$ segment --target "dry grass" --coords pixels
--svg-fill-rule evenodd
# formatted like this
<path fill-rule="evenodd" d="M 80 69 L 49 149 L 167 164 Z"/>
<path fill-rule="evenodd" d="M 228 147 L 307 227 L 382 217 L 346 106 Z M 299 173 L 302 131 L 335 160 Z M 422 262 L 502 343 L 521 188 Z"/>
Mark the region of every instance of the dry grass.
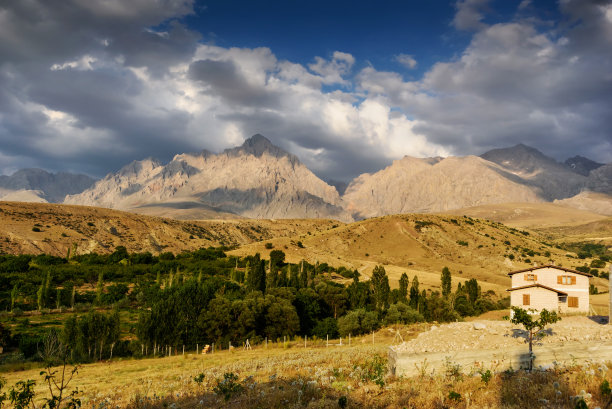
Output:
<path fill-rule="evenodd" d="M 211 246 L 228 245 L 239 245 L 272 238 L 326 230 L 341 223 L 336 221 L 319 219 L 280 220 L 250 220 L 246 219 L 232 220 L 183 221 L 130 213 L 111 209 L 82 206 L 0 201 L 0 253 L 17 254 L 38 254 L 43 253 L 65 257 L 69 249 L 74 253 L 80 254 L 92 252 L 107 253 L 114 251 L 116 246 L 123 245 L 131 252 L 140 252 L 149 251 L 156 254 L 162 251 L 171 251 L 175 253 Z M 39 232 L 33 231 L 34 226 L 38 228 Z"/>
<path fill-rule="evenodd" d="M 351 344 L 325 346 L 325 341 L 311 342 L 305 349 L 301 340 L 290 341 L 287 347 L 277 344 L 246 350 L 220 351 L 205 356 L 192 354 L 153 359 L 131 360 L 84 365 L 80 370 L 73 386 L 80 388 L 84 407 L 105 408 L 241 408 L 340 408 L 339 400 L 346 398 L 348 408 L 573 408 L 576 402 L 571 398 L 582 393 L 590 407 L 605 406 L 606 398 L 600 395 L 599 387 L 604 379 L 612 380 L 612 369 L 601 365 L 555 368 L 545 372 L 528 373 L 520 371 L 493 374 L 487 383 L 481 373 L 472 368 L 460 368 L 449 362 L 446 373 L 435 376 L 395 377 L 385 373 L 377 380 L 376 369 L 385 370 L 387 347 L 394 342 L 395 333 L 386 329 L 375 333 L 375 345 L 371 344 L 371 335 L 351 340 Z M 226 372 L 237 375 L 236 383 L 238 390 L 226 400 L 216 388 Z M 40 379 L 37 369 L 7 374 L 9 386 L 21 379 Z M 411 338 L 429 326 L 423 325 L 398 328 L 405 339 Z M 39 382 L 36 389 L 40 397 L 47 393 Z M 200 374 L 205 375 L 201 383 L 194 382 L 194 377 Z M 451 399 L 451 391 L 460 395 L 459 400 Z M 330 344 L 338 344 L 340 340 L 333 340 Z M 375 361 L 375 356 L 383 357 L 380 361 Z"/>

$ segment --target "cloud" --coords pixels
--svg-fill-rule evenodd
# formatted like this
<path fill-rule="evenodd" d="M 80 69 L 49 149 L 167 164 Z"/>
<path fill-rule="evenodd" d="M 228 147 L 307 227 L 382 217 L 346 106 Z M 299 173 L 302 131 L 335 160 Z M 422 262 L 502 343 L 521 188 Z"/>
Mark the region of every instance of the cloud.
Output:
<path fill-rule="evenodd" d="M 489 0 L 459 0 L 456 4 L 457 13 L 455 15 L 452 23 L 455 28 L 466 31 L 476 31 L 482 29 L 487 26 L 482 21 L 484 17 L 483 10 L 488 6 Z"/>
<path fill-rule="evenodd" d="M 375 171 L 404 155 L 425 156 L 480 153 L 488 149 L 525 142 L 561 159 L 579 153 L 604 162 L 612 161 L 611 137 L 612 79 L 609 68 L 612 63 L 612 8 L 609 2 L 565 0 L 559 5 L 563 20 L 547 27 L 519 14 L 507 22 L 485 25 L 481 18 L 486 2 L 467 0 L 457 4 L 456 28 L 473 30 L 469 44 L 452 60 L 438 62 L 417 81 L 405 81 L 399 72 L 381 71 L 370 65 L 359 69 L 353 55 L 339 51 L 304 64 L 279 59 L 270 48 L 229 48 L 200 43 L 200 36 L 184 25 L 179 18 L 192 13 L 192 1 L 121 1 L 91 2 L 83 0 L 54 1 L 30 0 L 0 7 L 0 172 L 27 166 L 39 166 L 51 170 L 73 170 L 101 177 L 133 160 L 151 156 L 167 160 L 177 153 L 207 149 L 218 151 L 239 144 L 254 133 L 261 133 L 296 155 L 322 178 L 347 180 L 360 173 Z M 400 53 L 395 60 L 410 68 L 417 66 L 414 57 Z"/>
<path fill-rule="evenodd" d="M 407 68 L 412 69 L 416 68 L 417 64 L 416 60 L 413 56 L 405 54 L 399 54 L 394 57 L 395 60 Z"/>

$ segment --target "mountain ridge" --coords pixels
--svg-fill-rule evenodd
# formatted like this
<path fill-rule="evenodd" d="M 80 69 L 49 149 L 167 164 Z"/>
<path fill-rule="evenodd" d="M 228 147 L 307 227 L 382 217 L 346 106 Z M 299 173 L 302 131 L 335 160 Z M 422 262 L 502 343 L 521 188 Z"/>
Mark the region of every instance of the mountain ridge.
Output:
<path fill-rule="evenodd" d="M 131 162 L 79 192 L 66 196 L 64 203 L 106 207 L 146 214 L 188 219 L 233 218 L 333 218 L 344 221 L 401 213 L 438 212 L 482 205 L 519 202 L 528 203 L 562 201 L 568 206 L 608 210 L 605 202 L 612 194 L 612 164 L 600 164 L 587 158 L 577 156 L 562 163 L 525 144 L 491 150 L 479 155 L 420 158 L 405 156 L 377 172 L 361 174 L 348 183 L 322 180 L 300 162 L 299 158 L 277 146 L 261 134 L 255 134 L 238 146 L 214 153 L 207 150 L 177 154 L 167 163 L 151 158 Z M 35 190 L 3 192 L 6 197 L 13 200 L 40 201 L 43 195 Z M 587 196 L 588 192 L 604 195 L 594 200 Z"/>

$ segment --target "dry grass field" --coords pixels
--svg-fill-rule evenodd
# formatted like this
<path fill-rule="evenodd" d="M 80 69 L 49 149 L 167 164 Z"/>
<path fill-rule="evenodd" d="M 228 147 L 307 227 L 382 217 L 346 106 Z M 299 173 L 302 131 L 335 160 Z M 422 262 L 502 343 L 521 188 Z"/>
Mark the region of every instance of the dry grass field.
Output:
<path fill-rule="evenodd" d="M 612 364 L 560 367 L 543 372 L 527 373 L 523 371 L 487 372 L 488 368 L 460 367 L 449 361 L 445 369 L 432 375 L 425 362 L 420 377 L 395 377 L 387 373 L 386 356 L 388 346 L 398 341 L 393 332 L 385 328 L 374 335 L 375 343 L 371 343 L 371 335 L 352 339 L 351 346 L 334 339 L 327 348 L 325 341 L 310 342 L 306 348 L 301 340 L 255 347 L 251 351 L 240 348 L 203 355 L 192 352 L 169 357 L 107 362 L 83 365 L 70 387 L 79 389 L 83 407 L 100 408 L 130 407 L 141 408 L 386 408 L 575 408 L 577 395 L 593 407 L 604 407 L 610 397 L 601 395 L 600 386 L 603 381 L 612 379 Z M 22 379 L 37 379 L 36 391 L 39 401 L 48 394 L 37 369 L 4 374 L 9 386 Z M 428 324 L 398 328 L 404 339 L 408 340 L 429 328 Z M 200 383 L 194 379 L 201 374 Z"/>

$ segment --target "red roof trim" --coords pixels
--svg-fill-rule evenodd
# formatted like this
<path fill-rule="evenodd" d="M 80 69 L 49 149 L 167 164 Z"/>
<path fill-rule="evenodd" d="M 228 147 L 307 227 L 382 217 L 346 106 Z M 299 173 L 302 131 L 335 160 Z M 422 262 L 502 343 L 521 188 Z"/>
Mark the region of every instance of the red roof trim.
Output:
<path fill-rule="evenodd" d="M 540 284 L 532 284 L 524 286 L 511 288 L 506 290 L 507 291 L 513 291 L 521 289 L 536 287 L 544 288 L 545 289 L 564 295 L 568 295 L 567 293 L 550 287 Z"/>
<path fill-rule="evenodd" d="M 552 268 L 572 273 L 589 277 L 593 277 L 591 274 L 578 271 L 571 269 L 553 265 L 549 264 L 550 265 L 545 265 L 533 267 L 525 269 L 514 271 L 507 273 L 507 275 L 511 276 L 511 275 L 524 272 L 533 271 L 540 269 L 547 268 Z"/>

